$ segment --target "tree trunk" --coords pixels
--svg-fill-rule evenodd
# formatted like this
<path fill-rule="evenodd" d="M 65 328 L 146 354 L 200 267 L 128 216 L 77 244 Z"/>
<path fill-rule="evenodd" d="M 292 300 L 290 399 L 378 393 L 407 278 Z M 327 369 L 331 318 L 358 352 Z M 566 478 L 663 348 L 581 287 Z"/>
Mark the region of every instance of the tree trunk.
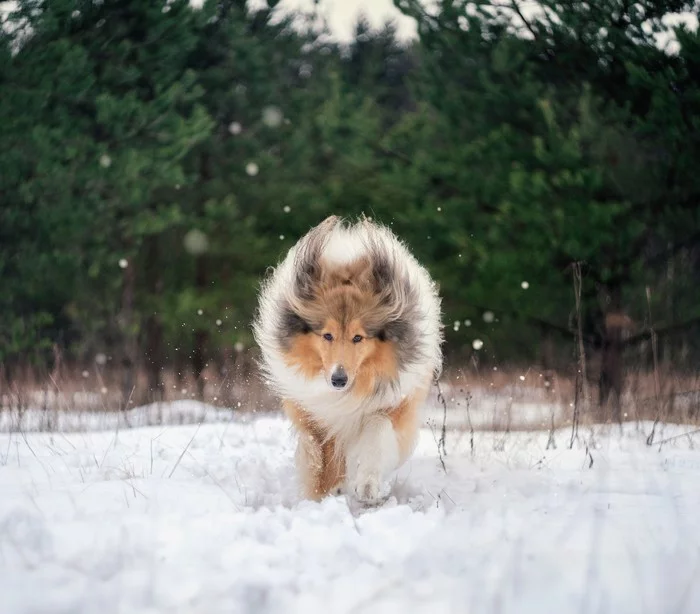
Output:
<path fill-rule="evenodd" d="M 607 419 L 606 410 L 611 405 L 613 419 L 620 423 L 621 419 L 621 398 L 624 381 L 623 346 L 623 334 L 628 317 L 622 312 L 621 301 L 621 287 L 618 283 L 609 287 L 606 303 L 607 307 L 605 313 L 599 385 L 599 406 L 602 413 Z"/>
<path fill-rule="evenodd" d="M 666 291 L 665 295 L 666 301 L 666 316 L 665 318 L 667 325 L 674 325 L 674 296 L 675 264 L 673 254 L 668 260 L 666 272 Z M 664 339 L 662 352 L 665 371 L 669 374 L 672 370 L 674 335 L 669 335 Z M 672 250 L 673 244 L 669 242 L 668 251 Z"/>
<path fill-rule="evenodd" d="M 554 342 L 551 331 L 545 327 L 541 327 L 539 353 L 541 366 L 545 370 L 550 370 L 554 368 Z"/>
<path fill-rule="evenodd" d="M 135 268 L 133 262 L 128 262 L 123 275 L 122 301 L 120 317 L 119 317 L 122 333 L 122 372 L 121 401 L 120 405 L 122 410 L 127 409 L 132 397 L 135 388 L 136 352 L 136 338 L 134 332 L 134 300 L 135 278 Z"/>
<path fill-rule="evenodd" d="M 203 400 L 204 396 L 205 382 L 203 378 L 203 371 L 206 366 L 206 349 L 208 338 L 208 334 L 205 328 L 198 322 L 195 328 L 193 339 L 192 364 L 197 390 L 197 396 L 199 400 Z M 198 296 L 203 296 L 207 288 L 207 263 L 205 254 L 201 253 L 196 256 L 195 271 L 195 290 Z M 205 151 L 200 158 L 199 183 L 205 185 L 212 179 L 211 156 Z"/>
<path fill-rule="evenodd" d="M 162 374 L 164 363 L 163 328 L 160 316 L 156 311 L 150 311 L 145 323 L 145 351 L 146 369 L 148 381 L 148 396 L 150 402 L 161 402 L 164 398 L 164 386 L 162 378 Z M 154 236 L 147 239 L 145 270 L 148 290 L 154 298 L 162 292 L 163 283 L 161 274 L 160 249 L 158 237 Z"/>
<path fill-rule="evenodd" d="M 160 319 L 157 313 L 153 313 L 148 316 L 145 325 L 146 367 L 150 400 L 153 402 L 160 402 L 164 400 L 164 384 L 162 378 L 163 362 L 163 331 Z"/>
<path fill-rule="evenodd" d="M 199 400 L 203 400 L 204 394 L 205 382 L 203 378 L 203 372 L 206 365 L 206 347 L 208 339 L 208 332 L 203 328 L 196 326 L 193 341 L 192 364 L 197 390 L 197 396 Z M 195 287 L 198 294 L 202 295 L 206 289 L 207 273 L 205 258 L 202 256 L 198 256 L 196 264 L 196 272 Z"/>
<path fill-rule="evenodd" d="M 181 339 L 177 344 L 173 357 L 176 381 L 176 385 L 178 388 L 178 392 L 180 392 L 184 389 L 187 382 L 186 378 L 186 374 L 188 370 L 188 363 L 186 350 L 183 346 L 183 342 Z"/>
<path fill-rule="evenodd" d="M 10 384 L 10 379 L 9 370 L 4 363 L 0 363 L 0 411 L 7 409 L 11 409 Z"/>

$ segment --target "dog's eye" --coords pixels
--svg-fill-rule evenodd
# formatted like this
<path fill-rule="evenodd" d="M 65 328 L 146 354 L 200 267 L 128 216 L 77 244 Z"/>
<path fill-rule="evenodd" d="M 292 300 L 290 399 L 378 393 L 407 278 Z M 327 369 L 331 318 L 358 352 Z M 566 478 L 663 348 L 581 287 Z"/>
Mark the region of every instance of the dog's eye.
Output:
<path fill-rule="evenodd" d="M 324 339 L 328 341 L 333 341 L 333 335 L 330 333 L 325 333 L 323 336 Z"/>
<path fill-rule="evenodd" d="M 352 342 L 354 343 L 358 343 L 362 341 L 363 337 L 360 335 L 356 335 L 352 338 Z"/>

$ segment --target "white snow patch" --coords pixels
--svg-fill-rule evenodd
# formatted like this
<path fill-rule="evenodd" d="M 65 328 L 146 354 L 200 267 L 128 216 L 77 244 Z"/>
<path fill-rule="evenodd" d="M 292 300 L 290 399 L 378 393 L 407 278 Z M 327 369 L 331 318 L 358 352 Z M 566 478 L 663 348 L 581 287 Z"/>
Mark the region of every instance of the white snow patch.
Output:
<path fill-rule="evenodd" d="M 700 488 L 700 452 L 693 449 L 693 435 L 651 447 L 644 444 L 650 423 L 583 432 L 571 451 L 567 446 L 569 431 L 555 432 L 556 449 L 547 448 L 548 433 L 475 433 L 473 451 L 469 433 L 448 431 L 444 472 L 432 431 L 424 430 L 415 455 L 392 483 L 392 496 L 381 509 L 361 510 L 341 496 L 314 503 L 299 500 L 293 464 L 294 440 L 283 418 L 261 418 L 245 423 L 139 428 L 109 432 L 0 434 L 0 591 L 4 612 L 130 612 L 284 613 L 415 612 L 523 613 L 562 612 L 700 612 Z M 691 429 L 665 425 L 658 439 L 673 437 Z"/>
<path fill-rule="evenodd" d="M 0 412 L 0 432 L 25 432 L 43 431 L 60 432 L 111 431 L 119 429 L 158 425 L 177 425 L 222 422 L 228 422 L 233 419 L 244 420 L 245 414 L 235 414 L 231 409 L 218 407 L 192 400 L 180 400 L 167 403 L 156 403 L 122 411 L 85 411 L 26 409 L 22 411 L 5 409 Z"/>

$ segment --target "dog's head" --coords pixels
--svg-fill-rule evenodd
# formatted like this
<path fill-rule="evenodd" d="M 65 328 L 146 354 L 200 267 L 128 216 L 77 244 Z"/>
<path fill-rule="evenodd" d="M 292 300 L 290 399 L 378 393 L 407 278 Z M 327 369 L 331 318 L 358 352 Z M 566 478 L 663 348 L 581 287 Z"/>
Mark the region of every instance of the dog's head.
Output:
<path fill-rule="evenodd" d="M 324 258 L 324 252 L 329 240 L 343 241 L 331 236 L 338 227 L 338 218 L 331 218 L 312 231 L 300 247 L 295 260 L 295 285 L 288 294 L 284 305 L 278 333 L 286 361 L 312 380 L 322 374 L 330 390 L 351 391 L 363 396 L 377 392 L 381 387 L 396 381 L 402 367 L 416 359 L 419 351 L 418 335 L 414 315 L 417 308 L 417 292 L 394 260 L 390 247 L 377 240 L 366 242 L 356 255 L 341 263 Z"/>

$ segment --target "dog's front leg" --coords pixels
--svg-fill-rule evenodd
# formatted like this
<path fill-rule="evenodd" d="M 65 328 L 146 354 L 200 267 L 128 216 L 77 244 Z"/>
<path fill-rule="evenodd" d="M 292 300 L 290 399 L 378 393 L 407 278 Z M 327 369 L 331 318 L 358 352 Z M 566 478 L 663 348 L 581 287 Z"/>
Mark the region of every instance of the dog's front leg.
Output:
<path fill-rule="evenodd" d="M 312 500 L 320 500 L 325 493 L 321 490 L 321 477 L 323 469 L 323 455 L 321 443 L 312 435 L 308 433 L 301 433 L 299 439 L 296 451 L 295 459 L 304 494 L 304 496 Z"/>
<path fill-rule="evenodd" d="M 348 490 L 360 501 L 366 503 L 375 503 L 379 500 L 381 486 L 390 473 L 397 468 L 399 461 L 399 447 L 397 437 L 390 419 L 385 416 L 373 416 L 366 421 L 356 441 L 348 447 L 347 460 Z"/>

